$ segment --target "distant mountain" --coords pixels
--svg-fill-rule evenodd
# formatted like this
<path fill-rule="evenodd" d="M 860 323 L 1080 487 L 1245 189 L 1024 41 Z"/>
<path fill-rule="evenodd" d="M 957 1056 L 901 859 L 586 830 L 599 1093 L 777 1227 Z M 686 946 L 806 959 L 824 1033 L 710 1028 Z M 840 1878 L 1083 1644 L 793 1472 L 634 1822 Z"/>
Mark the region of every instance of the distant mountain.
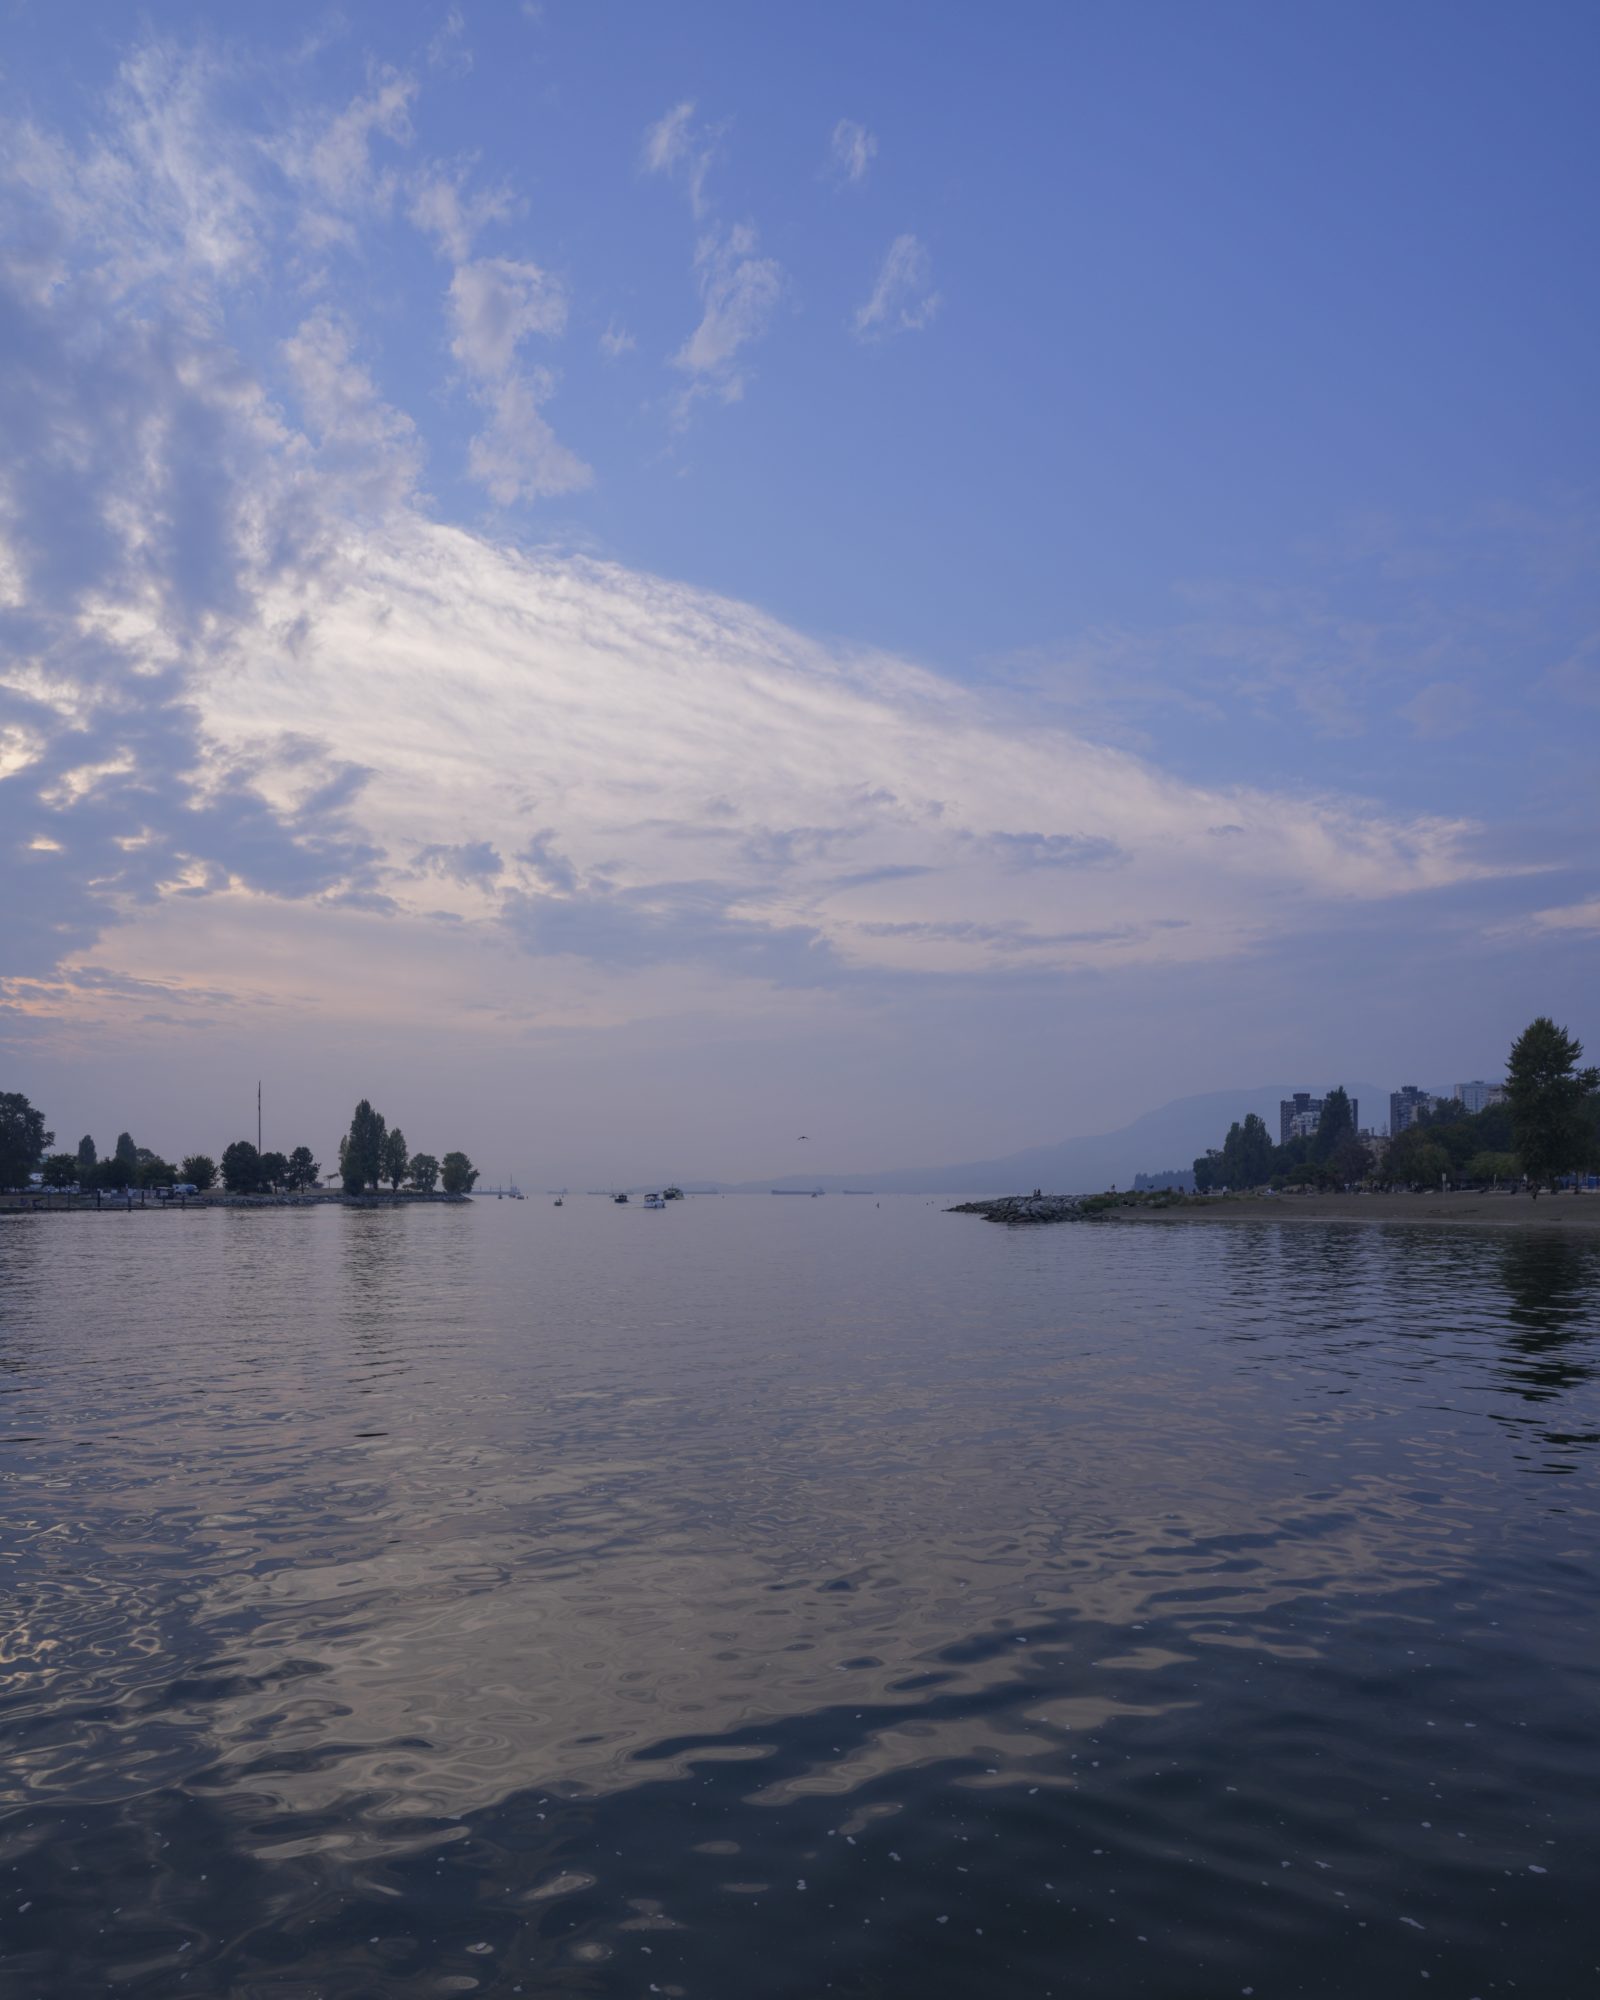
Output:
<path fill-rule="evenodd" d="M 849 1174 L 792 1175 L 740 1184 L 737 1192 L 767 1188 L 821 1188 L 832 1193 L 850 1188 L 887 1193 L 1005 1193 L 1040 1187 L 1048 1192 L 1071 1193 L 1130 1186 L 1137 1172 L 1158 1173 L 1187 1167 L 1210 1146 L 1220 1146 L 1232 1121 L 1253 1111 L 1264 1119 L 1276 1144 L 1280 1102 L 1306 1083 L 1224 1090 L 1175 1100 L 1112 1132 L 1074 1138 L 996 1158 L 940 1167 L 895 1169 Z M 1386 1128 L 1389 1091 L 1369 1084 L 1346 1083 L 1347 1090 L 1358 1102 L 1362 1126 Z"/>

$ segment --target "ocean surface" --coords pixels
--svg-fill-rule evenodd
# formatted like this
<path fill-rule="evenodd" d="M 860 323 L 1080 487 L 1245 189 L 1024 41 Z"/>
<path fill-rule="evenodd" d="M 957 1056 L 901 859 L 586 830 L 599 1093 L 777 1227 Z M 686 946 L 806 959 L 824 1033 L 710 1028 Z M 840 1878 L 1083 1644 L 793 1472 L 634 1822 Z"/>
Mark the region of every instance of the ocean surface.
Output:
<path fill-rule="evenodd" d="M 447 1209 L 21 1217 L 0 1220 L 0 1995 L 11 1996 L 909 1996 L 1563 1996 L 1594 1992 L 1600 1957 L 1599 1244 L 1576 1238 L 1365 1225 L 1075 1226 L 1013 1234 L 916 1198 L 700 1198 L 656 1214 L 579 1196 Z"/>

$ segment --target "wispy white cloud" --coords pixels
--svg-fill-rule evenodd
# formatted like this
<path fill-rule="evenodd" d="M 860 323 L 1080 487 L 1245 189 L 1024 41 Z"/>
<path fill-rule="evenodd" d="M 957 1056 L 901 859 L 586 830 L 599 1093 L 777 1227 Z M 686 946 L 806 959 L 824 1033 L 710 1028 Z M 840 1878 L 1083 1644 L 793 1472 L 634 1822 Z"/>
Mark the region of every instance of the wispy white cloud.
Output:
<path fill-rule="evenodd" d="M 829 150 L 829 169 L 837 185 L 856 185 L 863 181 L 878 151 L 878 140 L 858 121 L 842 118 L 836 124 L 831 135 Z"/>
<path fill-rule="evenodd" d="M 452 353 L 478 381 L 495 382 L 505 377 L 514 367 L 518 346 L 530 334 L 557 338 L 565 329 L 568 305 L 563 287 L 531 262 L 497 258 L 460 265 L 451 282 Z"/>
<path fill-rule="evenodd" d="M 382 137 L 398 149 L 408 146 L 412 137 L 411 111 L 418 90 L 414 77 L 385 66 L 374 71 L 368 89 L 332 115 L 316 109 L 303 113 L 295 128 L 275 141 L 270 149 L 287 178 L 314 198 L 298 219 L 301 234 L 316 247 L 354 243 L 358 221 L 368 213 L 386 211 L 402 186 L 398 165 L 378 162 L 373 142 Z"/>
<path fill-rule="evenodd" d="M 125 61 L 105 96 L 102 119 L 79 148 L 21 116 L 10 121 L 0 165 L 12 206 L 6 244 L 9 278 L 41 299 L 87 268 L 117 298 L 155 281 L 167 308 L 200 306 L 201 288 L 232 285 L 259 269 L 265 210 L 253 135 L 218 123 L 214 110 L 215 93 L 231 77 L 223 58 L 157 41 L 141 45 Z"/>
<path fill-rule="evenodd" d="M 452 845 L 465 827 L 513 859 L 493 878 L 456 883 L 458 911 L 475 925 L 503 926 L 553 974 L 551 959 L 598 963 L 620 979 L 649 964 L 693 964 L 717 978 L 831 984 L 872 976 L 997 974 L 1024 961 L 1034 969 L 1194 964 L 1249 953 L 1285 928 L 1316 924 L 1329 902 L 1374 902 L 1470 879 L 1481 870 L 1459 821 L 1385 817 L 1356 802 L 1182 784 L 1140 760 L 1022 720 L 901 661 L 833 653 L 741 605 L 614 568 L 551 558 L 535 562 L 411 516 L 361 546 L 358 569 L 298 614 L 285 602 L 271 622 L 304 615 L 311 652 L 291 670 L 308 730 L 333 745 L 359 736 L 379 774 L 362 791 L 363 824 L 374 845 Z M 287 696 L 291 675 L 267 649 L 245 649 L 205 712 L 218 742 L 254 739 Z M 406 910 L 415 894 L 391 877 L 380 884 Z M 387 691 L 379 714 L 362 689 L 365 674 Z M 450 697 L 443 703 L 434 662 L 449 657 Z"/>
<path fill-rule="evenodd" d="M 567 304 L 563 288 L 534 264 L 507 259 L 486 259 L 456 267 L 450 291 L 452 351 L 473 383 L 474 392 L 490 414 L 490 422 L 469 447 L 469 471 L 501 505 L 573 491 L 592 482 L 592 470 L 557 439 L 541 408 L 554 391 L 554 377 L 546 367 L 519 367 L 518 350 L 528 336 L 558 337 L 566 326 Z"/>
<path fill-rule="evenodd" d="M 473 53 L 465 38 L 466 24 L 460 8 L 452 6 L 428 45 L 427 58 L 430 67 L 456 79 L 469 75 L 473 66 Z"/>
<path fill-rule="evenodd" d="M 1600 895 L 1579 903 L 1554 907 L 1534 912 L 1530 923 L 1534 929 L 1548 933 L 1563 933 L 1571 935 L 1600 937 Z"/>
<path fill-rule="evenodd" d="M 540 499 L 583 489 L 593 482 L 593 470 L 556 437 L 541 408 L 553 390 L 554 382 L 547 372 L 533 367 L 511 375 L 486 389 L 484 398 L 492 419 L 469 446 L 469 472 L 501 505 L 521 499 Z"/>
<path fill-rule="evenodd" d="M 599 337 L 599 346 L 608 359 L 614 360 L 635 349 L 637 344 L 634 336 L 613 319 Z"/>
<path fill-rule="evenodd" d="M 674 365 L 695 379 L 690 395 L 709 390 L 729 402 L 742 396 L 745 379 L 738 365 L 741 350 L 765 334 L 785 292 L 785 273 L 778 261 L 758 255 L 756 231 L 748 225 L 737 225 L 724 232 L 705 235 L 697 248 L 695 265 L 703 307 L 701 320 L 672 361 Z"/>
<path fill-rule="evenodd" d="M 697 221 L 705 214 L 705 185 L 714 157 L 717 132 L 695 127 L 694 118 L 696 107 L 691 99 L 673 106 L 663 117 L 647 129 L 642 148 L 642 165 L 645 172 L 683 178 L 691 209 Z"/>
<path fill-rule="evenodd" d="M 698 324 L 672 358 L 672 365 L 692 379 L 673 407 L 676 422 L 682 426 L 698 398 L 711 394 L 727 404 L 741 399 L 747 379 L 739 363 L 740 352 L 766 333 L 787 286 L 786 272 L 777 260 L 759 254 L 758 232 L 751 222 L 728 225 L 710 217 L 705 185 L 717 135 L 696 127 L 692 100 L 674 107 L 645 134 L 642 156 L 645 171 L 679 177 L 685 184 L 693 216 L 704 225 L 695 245 L 693 268 L 703 310 Z"/>
<path fill-rule="evenodd" d="M 421 471 L 421 446 L 411 419 L 385 402 L 367 370 L 356 360 L 354 335 L 348 323 L 325 308 L 307 318 L 285 344 L 285 353 L 310 433 L 320 441 L 316 468 L 329 493 L 339 491 L 342 505 L 361 515 L 385 514 L 411 497 Z"/>
<path fill-rule="evenodd" d="M 519 206 L 509 190 L 500 187 L 472 190 L 467 187 L 468 168 L 460 166 L 451 169 L 434 164 L 418 175 L 413 182 L 409 214 L 413 223 L 432 238 L 444 255 L 459 264 L 469 258 L 478 235 L 490 224 L 507 220 L 516 214 Z"/>
<path fill-rule="evenodd" d="M 853 317 L 857 336 L 870 341 L 927 327 L 942 305 L 941 296 L 932 289 L 931 260 L 925 247 L 915 235 L 907 233 L 896 237 L 886 253 L 870 295 Z"/>

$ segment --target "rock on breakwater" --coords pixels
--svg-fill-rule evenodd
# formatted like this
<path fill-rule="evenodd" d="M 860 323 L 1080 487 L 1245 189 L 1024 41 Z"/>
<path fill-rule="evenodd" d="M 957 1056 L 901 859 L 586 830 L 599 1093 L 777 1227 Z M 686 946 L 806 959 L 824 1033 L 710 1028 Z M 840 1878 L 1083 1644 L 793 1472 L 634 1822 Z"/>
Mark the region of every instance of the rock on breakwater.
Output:
<path fill-rule="evenodd" d="M 1010 1227 L 1028 1226 L 1088 1218 L 1094 1211 L 1086 1209 L 1080 1196 L 1047 1195 L 1035 1193 L 960 1204 L 948 1209 L 947 1213 L 975 1214 Z"/>

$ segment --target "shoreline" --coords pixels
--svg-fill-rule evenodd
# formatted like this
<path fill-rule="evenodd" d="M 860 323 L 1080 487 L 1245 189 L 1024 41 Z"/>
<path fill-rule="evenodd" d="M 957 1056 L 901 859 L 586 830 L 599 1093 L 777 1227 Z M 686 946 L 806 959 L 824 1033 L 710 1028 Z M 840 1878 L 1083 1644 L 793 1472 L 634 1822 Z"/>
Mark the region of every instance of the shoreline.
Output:
<path fill-rule="evenodd" d="M 176 1199 L 127 1200 L 108 1194 L 98 1205 L 92 1197 L 30 1197 L 18 1195 L 0 1195 L 0 1215 L 179 1213 L 225 1209 L 292 1208 L 306 1210 L 325 1207 L 360 1208 L 389 1208 L 468 1203 L 473 1196 L 440 1192 L 348 1195 L 317 1190 L 302 1194 L 233 1195 L 213 1193 Z"/>
<path fill-rule="evenodd" d="M 1527 1194 L 1470 1192 L 1417 1194 L 1389 1193 L 1256 1195 L 1197 1197 L 1159 1207 L 1135 1203 L 1105 1208 L 1102 1219 L 1119 1223 L 1188 1224 L 1273 1221 L 1308 1222 L 1406 1223 L 1448 1227 L 1474 1226 L 1546 1231 L 1561 1229 L 1600 1234 L 1600 1195 L 1589 1193 L 1542 1194 L 1536 1201 Z"/>

